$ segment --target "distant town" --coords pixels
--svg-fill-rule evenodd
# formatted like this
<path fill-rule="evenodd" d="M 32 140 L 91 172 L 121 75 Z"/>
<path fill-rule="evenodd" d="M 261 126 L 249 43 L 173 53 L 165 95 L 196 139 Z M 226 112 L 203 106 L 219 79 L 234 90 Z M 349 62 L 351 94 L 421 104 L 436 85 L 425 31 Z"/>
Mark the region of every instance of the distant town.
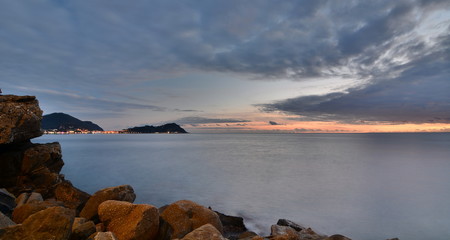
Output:
<path fill-rule="evenodd" d="M 52 130 L 44 130 L 44 134 L 64 135 L 73 134 L 146 134 L 148 133 L 140 132 L 132 132 L 127 130 L 111 131 L 92 131 L 84 129 L 79 129 L 73 130 L 63 131 L 56 129 Z M 152 134 L 175 134 L 182 133 L 176 131 L 172 132 L 170 131 L 166 131 L 168 132 L 152 132 Z"/>

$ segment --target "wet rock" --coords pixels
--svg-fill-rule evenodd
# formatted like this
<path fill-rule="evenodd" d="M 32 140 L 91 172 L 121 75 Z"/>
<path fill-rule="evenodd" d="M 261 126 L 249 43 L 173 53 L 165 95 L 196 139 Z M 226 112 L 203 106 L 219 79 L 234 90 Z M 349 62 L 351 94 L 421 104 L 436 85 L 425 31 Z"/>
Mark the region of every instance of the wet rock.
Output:
<path fill-rule="evenodd" d="M 11 214 L 16 205 L 16 199 L 14 195 L 13 195 L 5 189 L 1 187 L 0 192 L 0 212 L 4 214 L 9 215 Z"/>
<path fill-rule="evenodd" d="M 196 203 L 188 200 L 181 200 L 166 206 L 160 215 L 161 219 L 160 230 L 157 239 L 166 239 L 183 238 L 187 234 L 197 228 L 209 223 L 217 229 L 221 234 L 223 231 L 223 227 L 217 214 L 211 210 Z"/>
<path fill-rule="evenodd" d="M 37 201 L 33 201 L 29 203 L 24 204 L 14 209 L 12 216 L 12 220 L 17 223 L 21 223 L 25 221 L 27 218 L 36 213 L 42 210 L 52 207 L 58 206 L 62 206 L 63 205 L 61 202 L 57 202 L 53 200 L 46 200 L 48 201 L 43 201 L 41 202 Z"/>
<path fill-rule="evenodd" d="M 0 228 L 3 228 L 13 226 L 17 224 L 14 222 L 8 217 L 1 212 L 0 213 Z"/>
<path fill-rule="evenodd" d="M 297 231 L 300 231 L 306 228 L 290 220 L 284 219 L 279 219 L 277 223 L 277 225 L 282 226 L 287 226 L 292 228 Z"/>
<path fill-rule="evenodd" d="M 49 239 L 68 240 L 71 233 L 71 229 L 74 218 L 74 211 L 63 207 L 52 207 L 47 209 L 37 212 L 25 220 L 21 225 L 5 228 L 0 231 L 0 239 L 24 239 L 28 240 L 43 239 Z"/>
<path fill-rule="evenodd" d="M 227 238 L 231 238 L 235 239 L 236 238 L 241 234 L 247 231 L 247 229 L 244 224 L 244 221 L 242 217 L 230 216 L 216 211 L 214 212 L 218 215 L 223 227 L 223 236 Z"/>
<path fill-rule="evenodd" d="M 4 95 L 0 95 L 0 144 L 5 144 L 22 142 L 42 135 L 41 127 L 42 111 L 39 107 L 38 102 L 34 96 L 24 96 Z"/>
<path fill-rule="evenodd" d="M 300 237 L 298 233 L 295 229 L 286 226 L 272 225 L 271 228 L 271 234 L 272 238 L 270 239 L 284 239 L 295 240 L 300 239 Z"/>
<path fill-rule="evenodd" d="M 98 220 L 98 206 L 103 202 L 109 200 L 127 201 L 131 203 L 135 201 L 136 196 L 133 189 L 130 185 L 122 185 L 120 186 L 112 187 L 103 189 L 98 191 L 91 196 L 88 200 L 80 213 L 80 217 L 83 217 L 87 219 L 94 220 Z"/>
<path fill-rule="evenodd" d="M 134 204 L 122 201 L 109 200 L 100 204 L 98 208 L 98 213 L 101 221 L 105 226 L 107 230 L 112 232 L 121 240 L 147 240 L 154 239 L 158 233 L 159 225 L 159 216 L 158 209 L 152 205 L 142 204 Z"/>
<path fill-rule="evenodd" d="M 93 221 L 88 221 L 84 218 L 75 218 L 74 222 L 72 226 L 72 232 L 70 236 L 70 240 L 84 240 L 88 238 L 91 235 L 96 232 L 96 227 Z"/>
<path fill-rule="evenodd" d="M 209 224 L 206 224 L 202 226 L 198 228 L 197 228 L 182 238 L 182 240 L 225 240 L 225 239 L 221 234 L 213 225 Z"/>
<path fill-rule="evenodd" d="M 64 206 L 68 208 L 77 210 L 77 212 L 80 212 L 89 198 L 90 196 L 89 194 L 74 187 L 70 181 L 65 180 L 57 185 L 54 192 L 54 197 L 55 195 L 56 200 L 64 202 Z"/>
<path fill-rule="evenodd" d="M 118 240 L 115 235 L 111 232 L 97 232 L 93 234 L 86 240 Z"/>

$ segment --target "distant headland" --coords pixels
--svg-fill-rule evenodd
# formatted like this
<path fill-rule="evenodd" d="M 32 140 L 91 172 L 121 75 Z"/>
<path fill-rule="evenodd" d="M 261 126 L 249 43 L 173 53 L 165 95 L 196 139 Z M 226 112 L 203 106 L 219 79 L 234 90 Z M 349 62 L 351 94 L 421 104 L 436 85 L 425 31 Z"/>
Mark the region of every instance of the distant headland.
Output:
<path fill-rule="evenodd" d="M 159 126 L 149 126 L 149 125 L 133 127 L 121 130 L 111 131 L 105 131 L 98 125 L 90 121 L 83 121 L 68 114 L 64 113 L 51 113 L 53 114 L 44 115 L 42 119 L 42 129 L 45 134 L 138 134 L 161 133 L 171 134 L 178 133 L 189 133 L 176 123 L 170 123 Z"/>

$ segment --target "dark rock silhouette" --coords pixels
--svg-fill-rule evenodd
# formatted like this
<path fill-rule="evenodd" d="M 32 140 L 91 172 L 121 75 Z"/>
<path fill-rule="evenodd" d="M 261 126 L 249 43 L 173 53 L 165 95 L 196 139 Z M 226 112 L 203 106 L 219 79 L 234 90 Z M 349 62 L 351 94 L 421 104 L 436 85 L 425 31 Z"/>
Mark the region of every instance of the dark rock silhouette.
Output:
<path fill-rule="evenodd" d="M 52 130 L 56 129 L 60 131 L 67 131 L 81 129 L 91 131 L 104 131 L 101 127 L 94 123 L 90 121 L 83 121 L 76 118 L 70 115 L 63 113 L 51 113 L 53 114 L 44 115 L 42 119 L 42 129 L 47 130 Z"/>
<path fill-rule="evenodd" d="M 148 126 L 148 125 L 140 127 L 136 127 L 125 129 L 124 128 L 123 132 L 128 133 L 187 133 L 186 131 L 177 124 L 175 123 L 168 123 L 170 124 L 166 124 L 159 126 Z"/>

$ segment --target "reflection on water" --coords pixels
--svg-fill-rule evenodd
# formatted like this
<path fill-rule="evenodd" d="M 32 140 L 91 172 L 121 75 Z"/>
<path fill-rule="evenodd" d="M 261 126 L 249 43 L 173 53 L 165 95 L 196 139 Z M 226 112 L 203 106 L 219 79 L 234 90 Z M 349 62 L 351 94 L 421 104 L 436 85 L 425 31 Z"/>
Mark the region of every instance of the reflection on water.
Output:
<path fill-rule="evenodd" d="M 207 134 L 157 135 L 47 135 L 33 141 L 44 142 L 59 141 L 62 146 L 65 164 L 62 173 L 78 187 L 90 193 L 102 188 L 116 185 L 129 184 L 133 186 L 138 196 L 136 202 L 161 206 L 182 199 L 189 199 L 227 214 L 244 216 L 247 225 L 254 230 L 267 234 L 271 224 L 275 224 L 279 218 L 287 218 L 327 234 L 339 233 L 355 239 L 383 239 L 397 237 L 401 239 L 449 239 L 450 233 L 450 134 Z"/>

